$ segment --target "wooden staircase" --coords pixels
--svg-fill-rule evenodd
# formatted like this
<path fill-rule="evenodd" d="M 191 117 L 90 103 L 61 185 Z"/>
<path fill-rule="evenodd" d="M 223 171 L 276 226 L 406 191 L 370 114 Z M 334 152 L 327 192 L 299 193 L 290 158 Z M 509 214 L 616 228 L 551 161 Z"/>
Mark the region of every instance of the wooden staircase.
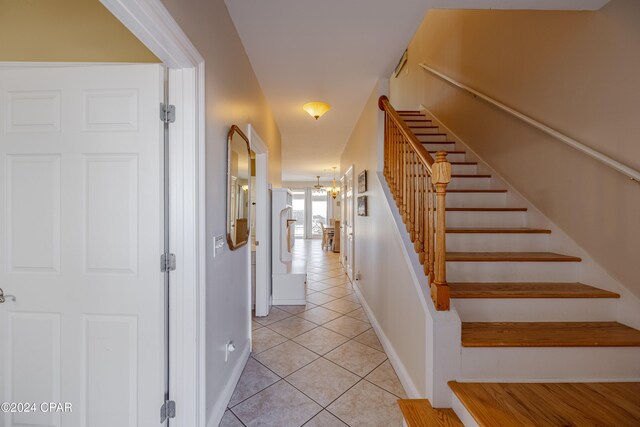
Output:
<path fill-rule="evenodd" d="M 476 159 L 468 159 L 466 150 L 420 111 L 397 111 L 400 116 L 430 154 L 445 151 L 451 164 L 451 180 L 446 191 L 446 273 L 450 295 L 462 322 L 462 376 L 465 381 L 499 379 L 515 380 L 519 378 L 542 381 L 549 378 L 571 380 L 588 378 L 610 380 L 629 372 L 628 377 L 640 377 L 640 331 L 615 321 L 615 302 L 621 296 L 591 284 L 579 283 L 577 271 L 582 259 L 570 254 L 557 253 L 550 248 L 551 229 L 528 227 L 528 209 L 524 206 L 513 205 L 508 193 L 490 173 L 483 173 Z M 508 406 L 511 391 L 501 389 L 499 384 L 488 383 L 474 388 L 470 385 L 453 382 L 449 385 L 478 425 L 640 425 L 640 382 L 614 388 L 619 395 L 606 396 L 601 403 L 613 408 L 618 404 L 627 406 L 623 415 L 604 416 L 580 413 L 580 405 L 588 402 L 597 383 L 579 388 L 562 388 L 556 383 L 528 384 L 542 397 L 542 390 L 549 389 L 548 399 L 540 397 L 530 400 L 520 397 L 514 409 Z M 572 396 L 575 411 L 561 412 L 563 405 L 553 401 L 570 390 L 584 394 Z M 457 425 L 452 421 L 424 406 L 429 415 L 446 421 L 432 425 Z M 518 373 L 515 368 L 519 363 L 532 365 L 531 371 Z M 526 385 L 522 385 L 517 392 L 528 393 Z M 498 412 L 499 416 L 488 416 L 487 412 Z M 410 405 L 415 413 L 417 402 Z"/>
<path fill-rule="evenodd" d="M 631 427 L 640 425 L 640 383 L 464 383 L 452 382 L 449 384 L 456 396 L 473 416 L 473 422 L 483 427 L 512 426 L 599 426 Z M 438 424 L 422 424 L 425 426 Z"/>

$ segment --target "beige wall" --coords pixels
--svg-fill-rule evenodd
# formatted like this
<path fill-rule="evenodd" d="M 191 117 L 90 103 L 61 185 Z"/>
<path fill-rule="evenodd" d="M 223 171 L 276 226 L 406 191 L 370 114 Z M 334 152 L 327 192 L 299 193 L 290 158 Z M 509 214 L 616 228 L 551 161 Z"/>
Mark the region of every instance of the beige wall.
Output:
<path fill-rule="evenodd" d="M 157 58 L 132 34 L 97 0 L 0 0 L 0 61 L 63 62 L 159 62 Z"/>
<path fill-rule="evenodd" d="M 640 297 L 640 187 L 617 172 L 432 76 L 419 68 L 418 63 L 422 62 L 640 171 L 640 31 L 640 2 L 633 0 L 613 0 L 599 12 L 465 11 L 433 10 L 429 12 L 409 46 L 409 62 L 399 78 L 392 77 L 390 85 L 391 101 L 397 109 L 415 109 L 422 103 L 592 256 L 598 263 Z"/>
<path fill-rule="evenodd" d="M 383 331 L 415 385 L 421 396 L 427 395 L 426 372 L 427 324 L 425 313 L 414 285 L 409 267 L 403 255 L 403 248 L 377 174 L 378 166 L 377 152 L 378 140 L 379 112 L 377 105 L 380 89 L 376 87 L 369 98 L 341 156 L 340 171 L 347 171 L 351 165 L 355 165 L 354 178 L 363 170 L 368 170 L 368 216 L 364 217 L 356 216 L 354 225 L 355 245 L 355 272 L 360 273 L 360 280 L 357 282 L 365 300 L 372 310 Z M 346 242 L 342 242 L 342 251 Z"/>
<path fill-rule="evenodd" d="M 216 425 L 227 403 L 222 393 L 235 385 L 230 383 L 233 370 L 242 369 L 240 355 L 249 345 L 250 321 L 248 269 L 250 245 L 246 245 L 235 251 L 230 251 L 225 246 L 225 251 L 214 259 L 212 253 L 212 236 L 226 234 L 226 209 L 225 205 L 226 171 L 226 136 L 231 125 L 236 123 L 244 132 L 251 123 L 269 149 L 269 181 L 275 188 L 281 185 L 281 165 L 280 133 L 223 0 L 163 0 L 164 4 L 205 60 L 206 156 L 206 229 L 207 242 L 206 361 L 206 405 L 208 425 Z M 229 362 L 225 363 L 225 344 L 232 339 L 239 350 L 230 354 Z"/>

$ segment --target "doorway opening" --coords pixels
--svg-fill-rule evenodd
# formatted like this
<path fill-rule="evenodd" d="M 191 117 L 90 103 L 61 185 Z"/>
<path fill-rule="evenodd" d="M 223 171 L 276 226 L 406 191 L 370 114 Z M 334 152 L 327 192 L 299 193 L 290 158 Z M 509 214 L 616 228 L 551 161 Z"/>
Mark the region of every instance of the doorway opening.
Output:
<path fill-rule="evenodd" d="M 251 123 L 247 130 L 253 157 L 252 164 L 252 183 L 254 187 L 252 193 L 252 203 L 256 200 L 251 210 L 252 238 L 250 262 L 250 283 L 252 287 L 252 301 L 249 301 L 249 308 L 254 307 L 256 316 L 266 316 L 269 312 L 271 305 L 271 249 L 271 238 L 270 215 L 271 207 L 269 189 L 270 191 L 268 164 L 269 149 Z M 249 321 L 249 330 L 252 322 Z M 251 336 L 251 329 L 248 335 Z"/>
<path fill-rule="evenodd" d="M 324 227 L 328 226 L 328 206 L 327 193 L 325 190 L 317 191 L 311 191 L 311 216 L 312 238 L 322 238 Z"/>
<path fill-rule="evenodd" d="M 295 226 L 295 238 L 300 239 L 305 239 L 305 189 L 292 189 L 292 219 L 296 219 Z"/>

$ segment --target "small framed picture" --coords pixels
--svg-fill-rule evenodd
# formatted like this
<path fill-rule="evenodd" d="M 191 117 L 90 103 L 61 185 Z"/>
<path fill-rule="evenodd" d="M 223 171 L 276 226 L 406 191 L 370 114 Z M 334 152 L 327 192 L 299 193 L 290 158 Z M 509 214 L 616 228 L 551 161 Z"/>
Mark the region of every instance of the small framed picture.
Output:
<path fill-rule="evenodd" d="M 357 201 L 357 212 L 358 216 L 366 216 L 368 215 L 367 202 L 367 196 L 358 196 Z"/>
<path fill-rule="evenodd" d="M 367 190 L 367 170 L 363 170 L 358 176 L 358 193 L 365 193 Z"/>

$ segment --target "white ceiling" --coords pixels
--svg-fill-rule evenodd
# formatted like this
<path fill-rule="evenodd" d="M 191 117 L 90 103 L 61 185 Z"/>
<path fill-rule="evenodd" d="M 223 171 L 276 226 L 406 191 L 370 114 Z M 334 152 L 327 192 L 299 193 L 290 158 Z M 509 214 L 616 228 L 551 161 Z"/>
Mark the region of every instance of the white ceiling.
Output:
<path fill-rule="evenodd" d="M 284 181 L 312 181 L 319 173 L 324 180 L 332 177 L 332 166 L 339 166 L 339 156 L 378 78 L 389 76 L 424 16 L 428 8 L 583 9 L 598 9 L 609 0 L 225 0 L 230 13 L 258 79 L 274 114 L 282 136 L 282 164 Z M 331 104 L 332 109 L 317 121 L 302 110 L 302 105 L 311 101 L 323 101 Z"/>

